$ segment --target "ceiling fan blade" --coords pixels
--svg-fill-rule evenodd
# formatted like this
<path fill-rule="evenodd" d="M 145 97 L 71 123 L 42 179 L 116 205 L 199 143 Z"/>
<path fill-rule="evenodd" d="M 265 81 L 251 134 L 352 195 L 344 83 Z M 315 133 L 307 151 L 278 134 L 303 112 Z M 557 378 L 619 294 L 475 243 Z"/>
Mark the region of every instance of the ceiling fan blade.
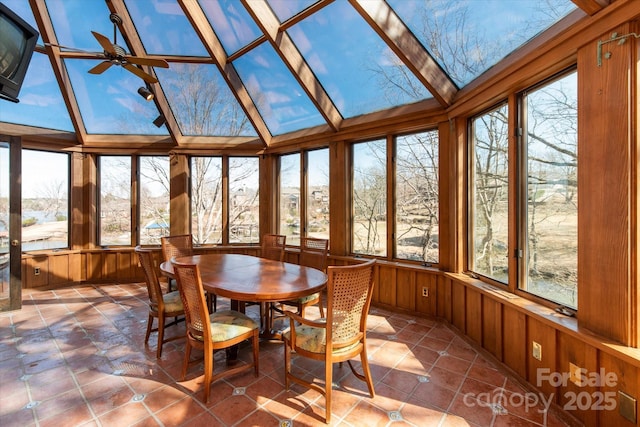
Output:
<path fill-rule="evenodd" d="M 149 74 L 148 74 L 139 68 L 133 65 L 129 64 L 124 64 L 123 67 L 124 68 L 133 73 L 144 80 L 145 82 L 150 83 L 157 83 L 158 81 L 157 79 Z"/>
<path fill-rule="evenodd" d="M 152 66 L 154 67 L 169 68 L 169 64 L 163 59 L 148 58 L 131 56 L 125 56 L 126 61 L 133 64 Z"/>
<path fill-rule="evenodd" d="M 101 34 L 94 31 L 91 31 L 94 36 L 100 44 L 104 50 L 106 52 L 112 55 L 117 55 L 117 54 L 113 45 L 109 39 L 105 36 Z"/>
<path fill-rule="evenodd" d="M 113 62 L 107 61 L 103 61 L 97 65 L 91 69 L 90 68 L 89 73 L 94 74 L 100 74 L 107 70 L 107 69 L 111 67 L 112 63 Z"/>

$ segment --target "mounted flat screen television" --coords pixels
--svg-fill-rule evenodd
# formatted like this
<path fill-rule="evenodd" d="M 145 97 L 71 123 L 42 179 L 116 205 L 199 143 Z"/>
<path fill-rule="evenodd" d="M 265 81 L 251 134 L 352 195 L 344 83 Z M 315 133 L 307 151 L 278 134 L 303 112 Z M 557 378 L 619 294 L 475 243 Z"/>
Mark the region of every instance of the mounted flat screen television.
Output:
<path fill-rule="evenodd" d="M 24 78 L 39 36 L 39 33 L 25 21 L 12 11 L 4 4 L 0 2 L 0 99 L 5 99 L 14 102 L 18 102 L 18 95 L 22 86 Z"/>

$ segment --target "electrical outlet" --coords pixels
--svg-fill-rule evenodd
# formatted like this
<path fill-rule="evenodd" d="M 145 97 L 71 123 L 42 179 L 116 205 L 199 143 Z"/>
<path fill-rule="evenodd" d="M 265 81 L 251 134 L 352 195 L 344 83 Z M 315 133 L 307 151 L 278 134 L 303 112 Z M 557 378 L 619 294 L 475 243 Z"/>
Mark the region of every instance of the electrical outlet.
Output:
<path fill-rule="evenodd" d="M 40 276 L 40 269 L 39 267 L 35 267 L 34 270 L 34 275 L 38 276 L 39 274 Z"/>
<path fill-rule="evenodd" d="M 637 403 L 636 399 L 629 395 L 621 391 L 618 391 L 618 395 L 619 411 L 620 415 L 628 420 L 635 425 L 637 422 Z"/>
<path fill-rule="evenodd" d="M 580 387 L 584 386 L 583 385 L 582 382 L 581 369 L 579 366 L 575 365 L 571 362 L 569 368 L 570 377 L 570 381 L 576 385 Z"/>
<path fill-rule="evenodd" d="M 424 297 L 428 297 L 429 295 L 429 288 L 427 287 L 423 287 L 422 290 L 422 296 Z"/>
<path fill-rule="evenodd" d="M 542 348 L 541 344 L 538 343 L 534 341 L 532 343 L 532 357 L 540 361 L 542 360 Z"/>

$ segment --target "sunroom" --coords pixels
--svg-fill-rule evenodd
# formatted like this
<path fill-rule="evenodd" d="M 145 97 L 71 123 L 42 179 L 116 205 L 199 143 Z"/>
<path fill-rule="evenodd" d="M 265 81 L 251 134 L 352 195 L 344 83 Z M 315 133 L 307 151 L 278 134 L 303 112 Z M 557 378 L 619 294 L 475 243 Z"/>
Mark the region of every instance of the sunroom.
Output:
<path fill-rule="evenodd" d="M 201 402 L 198 378 L 186 385 L 173 376 L 184 354 L 184 340 L 172 341 L 157 360 L 154 338 L 144 347 L 146 279 L 135 248 L 151 249 L 160 271 L 162 237 L 191 234 L 196 255 L 234 254 L 258 257 L 265 234 L 286 235 L 285 263 L 297 264 L 306 238 L 328 239 L 327 265 L 341 268 L 376 259 L 368 332 L 376 399 L 347 374 L 335 385 L 333 423 L 404 422 L 408 425 L 638 425 L 637 400 L 640 395 L 638 176 L 640 1 L 626 0 L 2 0 L 7 9 L 39 32 L 18 96 L 0 98 L 0 355 L 0 425 L 40 425 L 61 420 L 80 401 L 84 412 L 77 424 L 125 425 L 143 421 L 179 426 L 193 420 L 188 412 L 221 425 L 322 425 L 323 398 L 305 396 L 293 410 L 303 389 L 284 390 L 281 342 L 261 342 L 261 375 L 212 384 L 211 392 L 243 399 L 243 410 L 226 419 L 224 413 L 235 401 Z M 83 386 L 126 382 L 127 400 L 109 409 L 96 404 Z M 98 310 L 103 321 L 111 313 L 124 323 L 108 323 L 118 337 L 100 345 L 88 328 L 93 319 L 79 318 L 87 310 Z M 149 396 L 167 388 L 183 406 L 172 412 Z M 80 332 L 93 342 L 100 361 L 78 357 L 88 346 L 72 337 Z M 77 393 L 76 398 L 56 399 L 50 379 L 64 371 L 59 393 Z M 8 49 L 0 37 L 0 74 L 8 78 Z M 137 389 L 127 378 L 148 379 L 139 370 L 157 372 L 145 386 Z M 116 351 L 115 342 L 136 350 L 135 362 Z M 500 384 L 491 383 L 485 365 L 499 372 Z M 142 414 L 122 422 L 120 413 Z M 73 362 L 63 355 L 75 350 Z"/>

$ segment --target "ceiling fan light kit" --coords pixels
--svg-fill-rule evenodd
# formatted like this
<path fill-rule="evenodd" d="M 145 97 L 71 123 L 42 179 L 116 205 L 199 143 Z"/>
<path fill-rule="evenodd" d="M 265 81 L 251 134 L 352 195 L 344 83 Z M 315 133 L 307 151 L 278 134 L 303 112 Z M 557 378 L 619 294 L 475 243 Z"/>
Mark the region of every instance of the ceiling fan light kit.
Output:
<path fill-rule="evenodd" d="M 154 99 L 154 95 L 148 88 L 144 87 L 140 87 L 137 92 L 147 101 L 150 101 Z"/>
<path fill-rule="evenodd" d="M 121 18 L 117 14 L 111 13 L 110 20 L 114 26 L 113 42 L 107 37 L 94 31 L 90 31 L 103 49 L 103 52 L 86 52 L 95 54 L 95 59 L 103 59 L 103 61 L 89 70 L 88 72 L 92 74 L 101 74 L 113 65 L 118 65 L 131 72 L 145 81 L 150 84 L 159 82 L 154 76 L 146 72 L 139 66 L 143 65 L 153 67 L 169 68 L 168 62 L 163 59 L 140 57 L 127 54 L 126 50 L 117 44 L 117 25 L 122 24 Z M 44 43 L 47 45 L 77 51 L 83 50 L 58 45 L 51 43 Z"/>

